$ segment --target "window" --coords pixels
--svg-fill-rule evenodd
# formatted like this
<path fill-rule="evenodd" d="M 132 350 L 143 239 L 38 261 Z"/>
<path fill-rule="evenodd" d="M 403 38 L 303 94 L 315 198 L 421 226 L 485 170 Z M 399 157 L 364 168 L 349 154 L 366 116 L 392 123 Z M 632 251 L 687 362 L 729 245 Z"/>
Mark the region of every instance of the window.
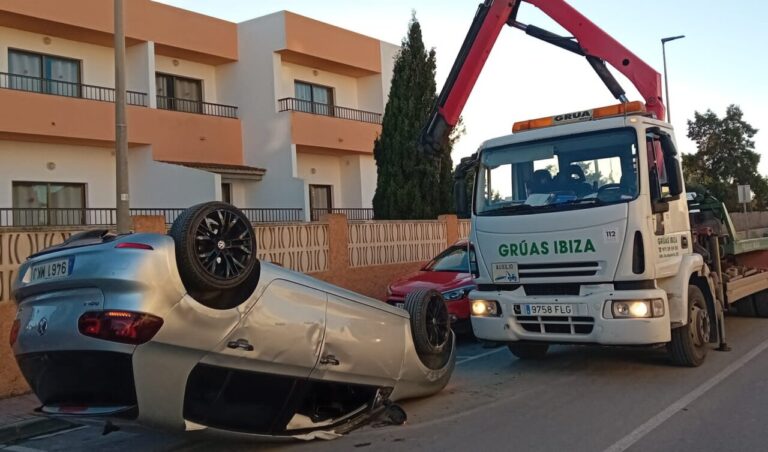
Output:
<path fill-rule="evenodd" d="M 73 97 L 80 97 L 80 62 L 77 60 L 16 50 L 9 50 L 9 88 L 27 91 L 31 91 Z"/>
<path fill-rule="evenodd" d="M 322 115 L 333 116 L 333 92 L 332 88 L 299 81 L 295 81 L 295 96 L 297 100 L 297 110 L 300 111 Z"/>
<path fill-rule="evenodd" d="M 232 204 L 232 184 L 230 183 L 221 183 L 221 185 L 222 201 L 226 203 Z"/>
<path fill-rule="evenodd" d="M 331 213 L 332 209 L 332 186 L 328 185 L 310 185 L 309 188 L 311 217 L 313 221 L 317 221 L 322 214 L 327 213 Z"/>
<path fill-rule="evenodd" d="M 476 198 L 476 211 L 478 215 L 514 215 L 593 207 L 612 203 L 627 202 L 638 197 L 637 139 L 635 130 L 630 128 L 559 137 L 533 142 L 526 142 L 482 150 Z"/>
<path fill-rule="evenodd" d="M 157 100 L 157 107 L 162 109 L 195 113 L 202 113 L 202 81 L 168 74 L 157 73 L 156 78 Z"/>
<path fill-rule="evenodd" d="M 78 225 L 85 224 L 85 184 L 45 182 L 14 182 L 12 184 L 12 200 L 14 211 L 14 225 L 26 226 L 31 225 Z"/>

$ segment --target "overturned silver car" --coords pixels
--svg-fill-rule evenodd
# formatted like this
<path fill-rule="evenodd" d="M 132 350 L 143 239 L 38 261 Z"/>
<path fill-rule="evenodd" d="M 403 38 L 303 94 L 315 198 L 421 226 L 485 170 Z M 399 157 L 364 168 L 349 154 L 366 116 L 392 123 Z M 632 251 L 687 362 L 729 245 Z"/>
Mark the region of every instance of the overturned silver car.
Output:
<path fill-rule="evenodd" d="M 307 438 L 333 436 L 357 427 L 394 401 L 437 393 L 447 384 L 455 363 L 455 346 L 445 305 L 439 293 L 424 290 L 410 295 L 403 310 L 257 259 L 252 225 L 241 212 L 226 203 L 199 204 L 185 211 L 174 223 L 169 235 L 147 234 L 113 235 L 101 230 L 75 235 L 65 242 L 32 256 L 22 265 L 13 288 L 19 306 L 10 341 L 23 374 L 43 404 L 42 411 L 47 414 L 122 418 L 153 426 L 177 430 L 220 430 L 245 434 Z"/>

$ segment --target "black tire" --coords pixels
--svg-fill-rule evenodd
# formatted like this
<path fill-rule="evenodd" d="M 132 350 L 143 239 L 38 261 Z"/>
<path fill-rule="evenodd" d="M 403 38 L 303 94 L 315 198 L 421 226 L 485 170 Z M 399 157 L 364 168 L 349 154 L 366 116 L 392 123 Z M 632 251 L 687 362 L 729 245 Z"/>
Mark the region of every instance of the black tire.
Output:
<path fill-rule="evenodd" d="M 756 307 L 756 302 L 751 295 L 734 303 L 734 306 L 738 315 L 745 317 L 754 317 L 759 316 Z"/>
<path fill-rule="evenodd" d="M 443 368 L 448 362 L 452 353 L 453 335 L 450 326 L 450 319 L 445 302 L 441 294 L 434 290 L 421 289 L 409 293 L 405 299 L 405 308 L 410 314 L 411 333 L 416 351 L 423 364 L 427 367 L 434 370 Z"/>
<path fill-rule="evenodd" d="M 511 342 L 507 344 L 507 346 L 511 353 L 518 358 L 522 360 L 535 360 L 544 358 L 548 351 L 549 345 L 548 343 L 530 342 Z"/>
<path fill-rule="evenodd" d="M 230 309 L 239 305 L 250 296 L 258 283 L 260 267 L 256 254 L 257 250 L 254 230 L 248 218 L 237 208 L 229 204 L 221 202 L 208 202 L 193 206 L 185 210 L 174 222 L 169 233 L 175 243 L 177 265 L 181 279 L 190 296 L 206 306 L 215 309 Z"/>
<path fill-rule="evenodd" d="M 667 345 L 668 354 L 675 365 L 690 367 L 697 367 L 703 363 L 707 354 L 710 330 L 713 326 L 705 298 L 701 290 L 696 286 L 690 285 L 688 291 L 688 306 L 689 320 L 686 325 L 672 330 L 671 340 Z"/>
<path fill-rule="evenodd" d="M 764 290 L 754 295 L 753 298 L 756 313 L 758 317 L 764 318 L 768 318 L 768 291 Z"/>

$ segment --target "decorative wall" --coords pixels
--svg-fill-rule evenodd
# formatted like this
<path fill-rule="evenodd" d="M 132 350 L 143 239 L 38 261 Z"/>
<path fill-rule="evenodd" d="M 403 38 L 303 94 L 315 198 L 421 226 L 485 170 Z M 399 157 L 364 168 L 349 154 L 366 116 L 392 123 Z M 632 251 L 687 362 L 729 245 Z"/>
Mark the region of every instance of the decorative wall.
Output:
<path fill-rule="evenodd" d="M 460 239 L 467 239 L 469 236 L 471 228 L 471 221 L 469 220 L 459 220 L 458 223 L 458 235 Z"/>
<path fill-rule="evenodd" d="M 352 223 L 348 224 L 349 264 L 351 268 L 381 265 L 426 261 L 431 259 L 446 247 L 447 235 L 445 223 L 436 221 L 425 221 L 415 222 L 384 222 Z"/>
<path fill-rule="evenodd" d="M 255 227 L 258 249 L 257 254 L 259 258 L 303 273 L 311 273 L 322 272 L 328 270 L 329 235 L 328 224 L 308 223 L 290 224 L 259 226 Z"/>

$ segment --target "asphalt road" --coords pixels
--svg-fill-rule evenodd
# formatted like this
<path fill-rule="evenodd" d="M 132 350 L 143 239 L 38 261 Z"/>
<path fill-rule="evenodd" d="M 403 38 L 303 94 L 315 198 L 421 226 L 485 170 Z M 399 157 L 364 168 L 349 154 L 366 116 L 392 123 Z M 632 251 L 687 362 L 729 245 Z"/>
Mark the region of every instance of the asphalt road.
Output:
<path fill-rule="evenodd" d="M 460 344 L 457 369 L 447 388 L 434 397 L 402 403 L 409 417 L 404 426 L 366 427 L 334 441 L 295 442 L 280 444 L 241 442 L 201 435 L 171 435 L 143 430 L 122 430 L 103 437 L 99 428 L 86 427 L 17 444 L 11 450 L 26 452 L 33 450 L 59 451 L 102 450 L 174 450 L 195 451 L 228 450 L 328 451 L 346 450 L 379 451 L 426 449 L 430 450 L 631 451 L 707 451 L 768 450 L 768 319 L 729 317 L 727 323 L 731 353 L 711 350 L 705 365 L 695 369 L 672 367 L 668 363 L 663 349 L 556 346 L 544 360 L 535 362 L 517 360 L 504 348 L 486 349 L 471 341 Z"/>

